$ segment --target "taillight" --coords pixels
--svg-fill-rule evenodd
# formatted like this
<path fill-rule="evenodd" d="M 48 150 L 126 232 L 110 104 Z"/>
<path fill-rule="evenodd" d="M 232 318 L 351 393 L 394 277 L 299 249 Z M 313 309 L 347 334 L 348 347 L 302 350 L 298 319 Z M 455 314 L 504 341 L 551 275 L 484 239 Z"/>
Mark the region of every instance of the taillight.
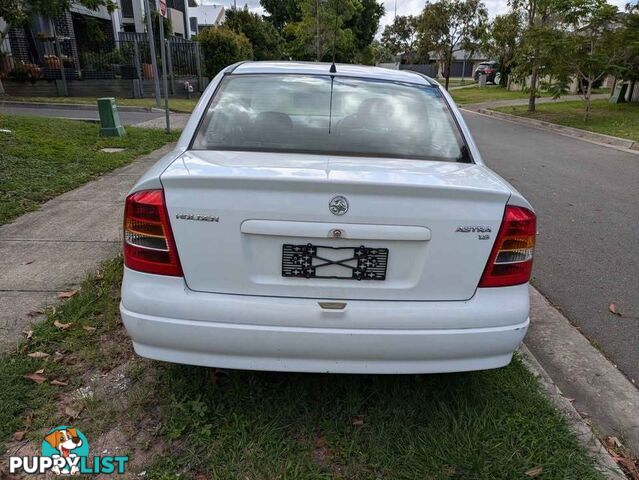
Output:
<path fill-rule="evenodd" d="M 155 274 L 175 276 L 183 276 L 182 270 L 169 222 L 165 203 L 163 190 L 147 190 L 134 193 L 128 196 L 126 200 L 124 220 L 124 259 L 126 267 L 138 271 Z"/>
<path fill-rule="evenodd" d="M 501 226 L 487 264 L 478 287 L 498 287 L 522 284 L 528 282 L 531 275 L 536 233 L 536 217 L 534 213 L 526 208 L 514 206 L 507 206 L 504 215 Z"/>

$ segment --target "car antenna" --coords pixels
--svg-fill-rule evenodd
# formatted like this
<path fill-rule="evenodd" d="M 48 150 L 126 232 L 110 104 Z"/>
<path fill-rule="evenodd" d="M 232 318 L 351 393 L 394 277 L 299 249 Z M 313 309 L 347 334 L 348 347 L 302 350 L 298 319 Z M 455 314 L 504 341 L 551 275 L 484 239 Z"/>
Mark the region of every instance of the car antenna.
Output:
<path fill-rule="evenodd" d="M 336 55 L 336 39 L 338 26 L 339 4 L 339 0 L 335 0 L 335 22 L 333 35 L 332 58 L 332 64 L 330 68 L 330 73 L 336 73 L 335 57 Z"/>

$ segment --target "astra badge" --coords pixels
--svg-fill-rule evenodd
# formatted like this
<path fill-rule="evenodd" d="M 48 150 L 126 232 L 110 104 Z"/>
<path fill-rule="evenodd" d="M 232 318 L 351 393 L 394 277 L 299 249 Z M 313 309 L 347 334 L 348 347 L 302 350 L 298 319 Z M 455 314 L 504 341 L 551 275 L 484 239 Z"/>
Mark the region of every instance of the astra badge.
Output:
<path fill-rule="evenodd" d="M 343 196 L 335 196 L 330 200 L 329 205 L 329 209 L 332 214 L 339 216 L 343 215 L 349 210 L 349 205 L 347 199 Z"/>
<path fill-rule="evenodd" d="M 493 230 L 488 226 L 461 226 L 456 229 L 456 232 L 461 233 L 489 233 Z"/>

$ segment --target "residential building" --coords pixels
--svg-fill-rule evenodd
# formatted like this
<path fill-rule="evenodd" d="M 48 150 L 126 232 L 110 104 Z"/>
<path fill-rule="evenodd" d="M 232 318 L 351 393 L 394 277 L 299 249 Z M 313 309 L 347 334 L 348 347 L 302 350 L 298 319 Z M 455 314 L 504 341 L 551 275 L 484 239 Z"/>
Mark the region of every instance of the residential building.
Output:
<path fill-rule="evenodd" d="M 479 51 L 468 51 L 461 49 L 453 52 L 453 57 L 451 65 L 451 72 L 450 77 L 472 77 L 475 69 L 481 63 L 489 59 L 486 55 Z M 430 63 L 438 66 L 439 77 L 443 77 L 447 67 L 439 57 L 436 52 L 432 52 L 430 56 Z"/>
<path fill-rule="evenodd" d="M 111 13 L 104 7 L 94 10 L 74 2 L 69 9 L 52 21 L 40 15 L 34 15 L 27 26 L 9 27 L 8 41 L 0 47 L 3 52 L 10 52 L 14 62 L 42 64 L 47 57 L 55 54 L 53 42 L 49 41 L 53 36 L 53 24 L 61 43 L 61 49 L 66 62 L 79 67 L 80 51 L 108 51 L 118 46 L 120 32 L 131 32 L 142 33 L 146 31 L 146 0 L 117 0 L 117 8 Z M 166 0 L 168 12 L 174 35 L 179 37 L 190 38 L 189 17 L 189 9 L 198 7 L 197 0 Z M 156 10 L 158 0 L 149 0 L 150 8 Z"/>
<path fill-rule="evenodd" d="M 225 14 L 225 8 L 221 5 L 212 3 L 210 0 L 200 0 L 198 6 L 192 7 L 189 8 L 189 27 L 191 35 L 195 35 L 205 28 L 212 26 L 219 26 L 224 22 Z"/>
<path fill-rule="evenodd" d="M 142 33 L 146 31 L 145 6 L 145 0 L 117 0 L 119 7 L 114 13 L 113 23 L 115 27 L 119 26 L 121 31 Z M 174 35 L 186 38 L 190 38 L 188 21 L 190 6 L 197 6 L 197 0 L 166 0 L 168 17 L 171 21 Z M 149 0 L 150 7 L 153 11 L 157 9 L 156 4 L 157 0 Z"/>

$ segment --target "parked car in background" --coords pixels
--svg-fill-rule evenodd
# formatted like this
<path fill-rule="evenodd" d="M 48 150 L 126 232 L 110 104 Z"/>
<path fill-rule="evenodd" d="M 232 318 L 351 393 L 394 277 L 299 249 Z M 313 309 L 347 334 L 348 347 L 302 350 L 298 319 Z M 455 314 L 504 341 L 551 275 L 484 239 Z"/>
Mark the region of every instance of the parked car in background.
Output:
<path fill-rule="evenodd" d="M 359 373 L 419 373 L 479 370 L 506 366 L 529 326 L 529 287 L 537 220 L 527 200 L 485 165 L 454 102 L 438 83 L 419 73 L 351 65 L 283 62 L 246 62 L 228 67 L 212 81 L 194 111 L 176 147 L 139 180 L 126 199 L 124 226 L 124 273 L 120 313 L 138 355 L 158 360 L 224 368 L 289 371 Z"/>
<path fill-rule="evenodd" d="M 486 75 L 486 79 L 487 83 L 492 83 L 496 84 L 498 79 L 496 77 L 498 73 L 498 63 L 495 61 L 487 61 L 479 64 L 475 70 L 473 74 L 474 81 L 479 83 L 479 77 L 482 73 Z"/>

